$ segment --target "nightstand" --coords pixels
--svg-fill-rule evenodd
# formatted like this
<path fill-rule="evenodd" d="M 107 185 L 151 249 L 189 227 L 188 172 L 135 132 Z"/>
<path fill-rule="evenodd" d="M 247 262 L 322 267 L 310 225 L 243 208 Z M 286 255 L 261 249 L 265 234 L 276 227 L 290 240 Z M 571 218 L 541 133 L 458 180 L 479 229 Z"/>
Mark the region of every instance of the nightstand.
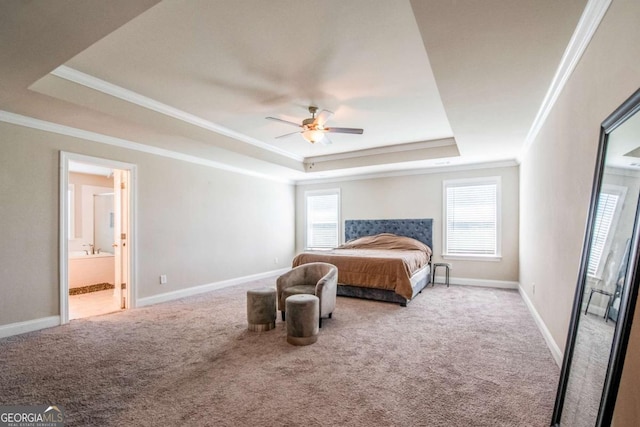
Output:
<path fill-rule="evenodd" d="M 432 278 L 432 284 L 434 287 L 436 283 L 435 281 L 436 271 L 438 267 L 444 267 L 445 269 L 445 282 L 442 284 L 446 284 L 448 288 L 449 286 L 449 276 L 451 265 L 450 263 L 434 263 L 433 265 Z"/>

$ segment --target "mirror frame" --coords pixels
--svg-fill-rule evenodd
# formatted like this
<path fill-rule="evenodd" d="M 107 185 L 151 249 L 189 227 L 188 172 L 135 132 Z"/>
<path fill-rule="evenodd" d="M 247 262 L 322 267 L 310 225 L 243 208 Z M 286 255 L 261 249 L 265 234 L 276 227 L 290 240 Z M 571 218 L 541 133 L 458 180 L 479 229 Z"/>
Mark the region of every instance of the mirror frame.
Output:
<path fill-rule="evenodd" d="M 604 163 L 610 134 L 632 116 L 640 111 L 640 88 L 602 122 L 594 177 L 578 278 L 564 355 L 551 425 L 561 427 L 561 418 L 575 344 L 577 331 L 586 283 L 586 273 L 593 232 L 596 208 L 605 167 Z M 640 199 L 636 211 L 631 244 L 631 248 L 624 287 L 622 292 L 618 318 L 615 329 L 596 422 L 595 426 L 609 426 L 612 419 L 619 386 L 637 299 L 640 279 L 640 266 L 638 242 L 640 223 L 638 219 L 640 212 Z"/>

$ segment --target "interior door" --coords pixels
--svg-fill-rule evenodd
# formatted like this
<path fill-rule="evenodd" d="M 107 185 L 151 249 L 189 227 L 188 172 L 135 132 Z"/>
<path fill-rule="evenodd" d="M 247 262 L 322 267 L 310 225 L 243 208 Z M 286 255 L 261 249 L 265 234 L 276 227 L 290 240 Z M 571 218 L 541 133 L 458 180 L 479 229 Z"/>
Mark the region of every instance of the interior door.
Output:
<path fill-rule="evenodd" d="M 121 175 L 120 202 L 120 273 L 120 281 L 121 285 L 120 299 L 121 309 L 129 308 L 130 285 L 129 262 L 130 257 L 129 255 L 130 247 L 129 249 L 128 239 L 130 231 L 129 223 L 130 213 L 129 203 L 130 197 L 130 171 L 126 170 L 119 171 Z M 125 289 L 121 288 L 124 283 Z"/>

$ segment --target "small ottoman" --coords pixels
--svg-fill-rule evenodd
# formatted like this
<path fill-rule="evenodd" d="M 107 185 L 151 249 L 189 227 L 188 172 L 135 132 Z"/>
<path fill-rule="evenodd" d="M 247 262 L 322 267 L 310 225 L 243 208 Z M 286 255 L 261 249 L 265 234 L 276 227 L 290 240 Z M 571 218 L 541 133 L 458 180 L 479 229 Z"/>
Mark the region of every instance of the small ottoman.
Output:
<path fill-rule="evenodd" d="M 247 318 L 249 331 L 268 331 L 275 328 L 276 314 L 276 289 L 266 287 L 264 288 L 253 289 L 247 291 Z"/>
<path fill-rule="evenodd" d="M 287 330 L 287 342 L 293 345 L 299 345 L 299 346 L 312 344 L 316 342 L 319 328 L 319 298 L 314 295 L 308 294 L 299 294 L 287 297 L 285 303 Z"/>

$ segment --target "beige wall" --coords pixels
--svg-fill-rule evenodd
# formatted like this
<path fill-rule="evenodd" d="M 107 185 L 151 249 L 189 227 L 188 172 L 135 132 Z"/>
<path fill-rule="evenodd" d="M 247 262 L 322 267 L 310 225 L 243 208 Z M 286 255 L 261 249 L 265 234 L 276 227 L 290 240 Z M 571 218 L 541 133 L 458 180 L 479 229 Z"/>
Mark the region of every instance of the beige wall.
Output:
<path fill-rule="evenodd" d="M 609 10 L 536 140 L 525 156 L 520 169 L 521 190 L 520 249 L 520 282 L 560 348 L 564 349 L 577 277 L 594 170 L 600 123 L 640 86 L 640 3 L 636 0 L 614 0 Z M 636 344 L 630 349 L 625 368 L 624 391 L 620 396 L 616 416 L 625 413 L 634 401 L 637 405 L 639 393 L 637 376 L 632 385 L 627 382 L 629 372 L 638 372 L 637 364 L 640 360 L 640 348 Z M 638 335 L 638 323 L 632 334 Z M 620 422 L 616 427 L 631 425 Z"/>
<path fill-rule="evenodd" d="M 138 297 L 145 297 L 228 279 L 266 272 L 288 266 L 294 252 L 294 186 L 134 151 L 17 126 L 0 122 L 0 219 L 0 228 L 4 244 L 0 246 L 0 326 L 59 314 L 58 246 L 59 150 L 67 151 L 131 163 L 138 165 L 138 218 L 137 225 L 138 247 Z M 166 273 L 169 282 L 159 286 L 158 276 Z"/>
<path fill-rule="evenodd" d="M 349 180 L 309 185 L 298 185 L 296 193 L 296 251 L 302 251 L 304 244 L 304 191 L 333 188 L 339 188 L 341 192 L 341 206 L 342 226 L 347 219 L 433 218 L 434 263 L 442 260 L 442 180 L 495 176 L 502 176 L 502 260 L 498 262 L 478 261 L 446 260 L 452 263 L 451 277 L 458 279 L 474 279 L 518 282 L 518 194 L 519 180 L 518 167 L 510 167 L 451 172 L 434 173 L 358 180 Z"/>

